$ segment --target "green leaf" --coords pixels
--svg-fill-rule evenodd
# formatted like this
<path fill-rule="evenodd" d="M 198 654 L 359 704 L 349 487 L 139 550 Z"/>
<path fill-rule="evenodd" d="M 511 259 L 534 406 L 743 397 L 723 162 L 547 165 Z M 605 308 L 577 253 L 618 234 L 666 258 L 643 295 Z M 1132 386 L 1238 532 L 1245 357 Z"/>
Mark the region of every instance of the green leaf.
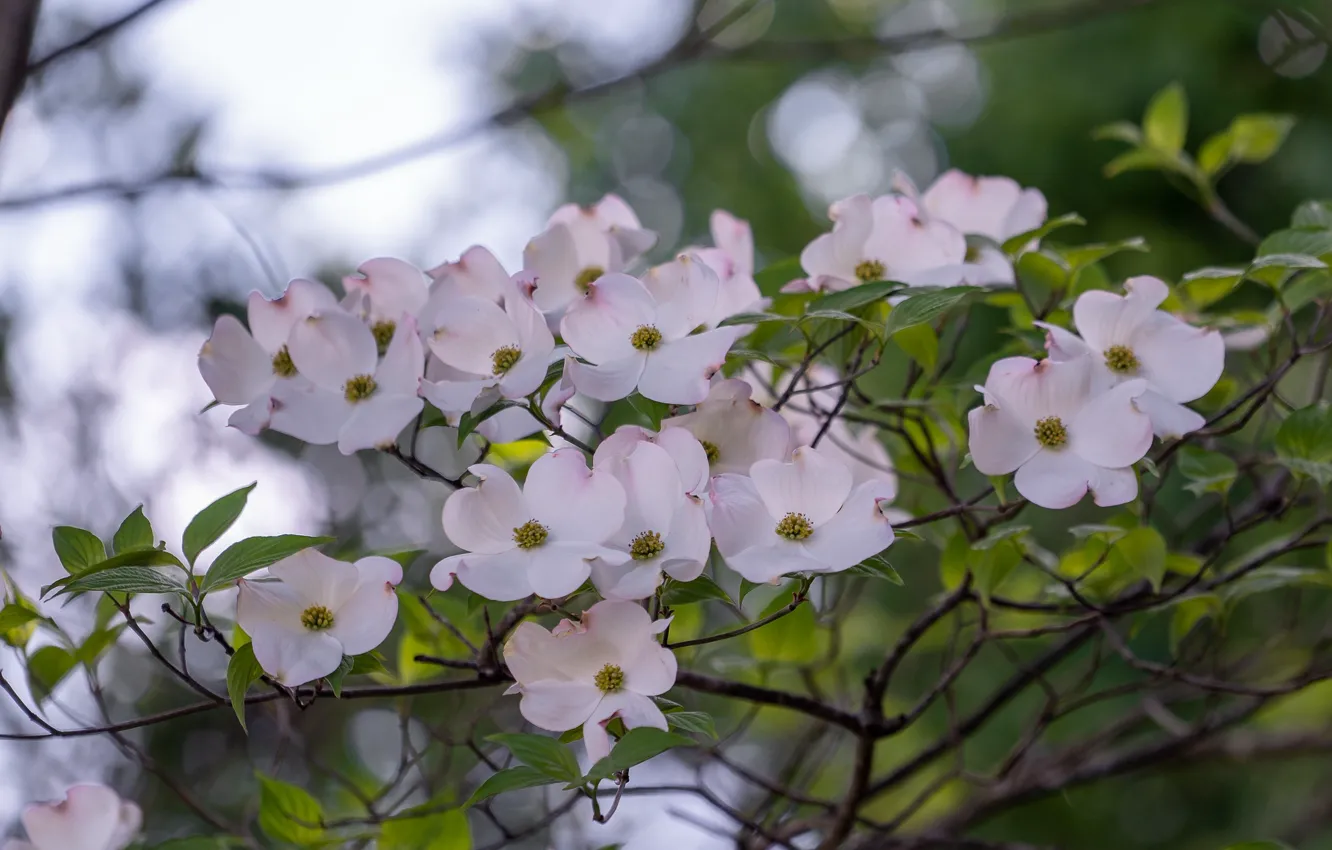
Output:
<path fill-rule="evenodd" d="M 764 585 L 746 579 L 742 578 L 740 584 L 737 602 L 742 604 L 746 596 L 753 590 Z"/>
<path fill-rule="evenodd" d="M 71 526 L 56 526 L 53 530 L 53 543 L 57 556 L 64 567 L 71 574 L 80 572 L 104 560 L 106 556 L 104 546 L 98 537 L 87 530 Z"/>
<path fill-rule="evenodd" d="M 769 312 L 741 312 L 728 317 L 719 323 L 718 327 L 741 325 L 761 324 L 767 322 L 795 323 L 801 317 L 778 314 Z"/>
<path fill-rule="evenodd" d="M 1191 482 L 1185 488 L 1199 496 L 1208 492 L 1227 493 L 1237 477 L 1238 469 L 1236 463 L 1229 457 L 1218 452 L 1209 452 L 1193 446 L 1185 446 L 1180 451 L 1178 457 L 1178 466 L 1182 475 Z"/>
<path fill-rule="evenodd" d="M 1165 152 L 1154 148 L 1144 147 L 1131 150 L 1116 157 L 1104 166 L 1103 173 L 1108 178 L 1113 178 L 1130 171 L 1156 170 L 1186 174 L 1190 172 L 1178 153 Z"/>
<path fill-rule="evenodd" d="M 195 515 L 185 529 L 182 542 L 183 551 L 189 564 L 193 565 L 201 552 L 221 537 L 233 524 L 245 508 L 250 492 L 257 486 L 255 482 L 219 498 Z"/>
<path fill-rule="evenodd" d="M 1154 96 L 1148 105 L 1143 118 L 1143 130 L 1146 143 L 1156 149 L 1171 154 L 1177 154 L 1182 150 L 1186 137 L 1188 121 L 1188 106 L 1185 91 L 1179 83 L 1172 83 Z"/>
<path fill-rule="evenodd" d="M 610 754 L 593 765 L 583 781 L 595 783 L 650 759 L 672 748 L 695 746 L 694 740 L 651 727 L 639 727 L 631 730 L 614 745 Z"/>
<path fill-rule="evenodd" d="M 24 628 L 37 620 L 41 619 L 41 615 L 29 605 L 19 602 L 5 604 L 0 610 L 0 634 L 4 635 L 5 642 L 12 646 L 20 646 L 25 645 L 32 631 Z M 25 630 L 27 635 L 21 638 L 9 633 Z"/>
<path fill-rule="evenodd" d="M 1264 255 L 1255 259 L 1246 272 L 1246 276 L 1273 287 L 1277 287 L 1290 278 L 1289 272 L 1293 270 L 1326 269 L 1328 265 L 1316 257 L 1303 254 L 1278 253 Z"/>
<path fill-rule="evenodd" d="M 139 505 L 132 513 L 127 516 L 113 537 L 113 549 L 117 553 L 138 549 L 152 549 L 155 543 L 152 528 L 148 519 L 143 515 L 143 506 Z"/>
<path fill-rule="evenodd" d="M 889 337 L 906 328 L 931 322 L 974 293 L 981 291 L 979 287 L 967 286 L 959 286 L 925 292 L 910 296 L 893 308 L 887 319 L 884 330 L 884 336 Z"/>
<path fill-rule="evenodd" d="M 116 640 L 126 626 L 122 624 L 112 628 L 98 628 L 89 634 L 75 652 L 75 660 L 92 670 L 101 656 Z"/>
<path fill-rule="evenodd" d="M 493 774 L 484 781 L 464 804 L 466 808 L 502 793 L 510 791 L 553 784 L 559 781 L 542 772 L 525 765 L 521 765 L 502 770 Z"/>
<path fill-rule="evenodd" d="M 188 596 L 189 591 L 180 579 L 151 567 L 134 565 L 117 567 L 111 569 L 91 571 L 64 581 L 68 582 L 59 587 L 56 596 L 75 593 L 92 592 L 153 593 L 178 593 Z"/>
<path fill-rule="evenodd" d="M 1140 237 L 1134 237 L 1109 243 L 1095 243 L 1066 249 L 1061 252 L 1070 269 L 1070 275 L 1082 269 L 1116 254 L 1128 251 L 1143 252 L 1149 250 L 1146 241 Z"/>
<path fill-rule="evenodd" d="M 803 276 L 804 272 L 798 256 L 777 261 L 754 275 L 754 279 L 761 293 L 765 296 L 772 296 L 777 294 L 784 285 L 795 279 Z"/>
<path fill-rule="evenodd" d="M 992 549 L 1002 541 L 1013 539 L 1020 539 L 1030 533 L 1031 527 L 1027 525 L 1013 523 L 1009 523 L 993 527 L 985 537 L 971 544 L 971 550 L 982 551 Z"/>
<path fill-rule="evenodd" d="M 50 696 L 58 685 L 78 663 L 74 655 L 62 647 L 50 645 L 39 648 L 27 658 L 27 670 L 30 688 L 39 702 Z"/>
<path fill-rule="evenodd" d="M 1165 574 L 1168 548 L 1164 538 L 1153 528 L 1146 526 L 1132 529 L 1114 543 L 1107 560 L 1114 567 L 1125 575 L 1146 578 L 1154 589 L 1159 591 Z"/>
<path fill-rule="evenodd" d="M 573 783 L 579 782 L 581 775 L 576 759 L 569 749 L 554 738 L 534 734 L 505 733 L 489 736 L 488 740 L 498 743 L 508 748 L 515 758 L 529 767 L 555 779 Z"/>
<path fill-rule="evenodd" d="M 809 312 L 825 311 L 823 310 L 846 312 L 863 306 L 881 301 L 888 296 L 906 288 L 906 284 L 893 281 L 878 281 L 866 283 L 843 290 L 834 292 L 814 298 L 806 307 Z"/>
<path fill-rule="evenodd" d="M 843 311 L 829 310 L 810 310 L 800 317 L 801 321 L 820 319 L 845 322 L 849 322 L 863 326 L 876 335 L 880 332 L 878 325 L 864 318 Z"/>
<path fill-rule="evenodd" d="M 255 658 L 252 643 L 247 643 L 235 650 L 229 661 L 227 671 L 227 690 L 233 709 L 242 728 L 248 731 L 245 715 L 245 697 L 250 686 L 262 677 L 263 670 Z"/>
<path fill-rule="evenodd" d="M 715 581 L 706 575 L 701 575 L 689 582 L 682 582 L 672 581 L 663 592 L 662 603 L 670 607 L 676 607 L 714 599 L 730 602 L 730 596 Z"/>
<path fill-rule="evenodd" d="M 410 809 L 383 822 L 381 834 L 376 843 L 377 850 L 471 850 L 472 839 L 466 815 L 461 808 L 424 816 L 414 816 Z"/>
<path fill-rule="evenodd" d="M 310 846 L 321 842 L 324 838 L 323 820 L 324 814 L 319 802 L 303 789 L 256 773 L 261 786 L 258 819 L 260 829 L 270 838 L 302 846 Z"/>
<path fill-rule="evenodd" d="M 1277 231 L 1269 235 L 1259 246 L 1256 253 L 1259 257 L 1276 254 L 1296 254 L 1322 258 L 1332 255 L 1332 229 L 1318 228 L 1292 228 Z"/>
<path fill-rule="evenodd" d="M 1332 228 L 1332 200 L 1309 200 L 1302 203 L 1293 213 L 1291 223 L 1291 228 L 1312 228 L 1325 229 Z"/>
<path fill-rule="evenodd" d="M 237 542 L 222 552 L 212 564 L 202 582 L 202 593 L 231 583 L 257 570 L 271 565 L 302 550 L 332 542 L 335 538 L 288 534 L 273 536 L 252 537 Z"/>
<path fill-rule="evenodd" d="M 1092 133 L 1092 138 L 1096 140 L 1115 140 L 1122 141 L 1135 146 L 1142 144 L 1144 140 L 1141 130 L 1137 125 L 1127 121 L 1117 121 L 1097 127 Z"/>
<path fill-rule="evenodd" d="M 350 672 L 353 666 L 354 661 L 352 657 L 344 655 L 338 667 L 333 672 L 328 674 L 326 678 L 334 694 L 335 698 L 341 698 L 342 684 L 344 679 Z"/>
<path fill-rule="evenodd" d="M 715 741 L 718 737 L 713 718 L 705 712 L 693 711 L 676 711 L 665 714 L 670 729 L 703 735 Z"/>
<path fill-rule="evenodd" d="M 1169 629 L 1170 653 L 1175 656 L 1181 643 L 1198 623 L 1205 618 L 1219 616 L 1222 609 L 1221 599 L 1212 593 L 1184 598 L 1174 605 Z"/>
<path fill-rule="evenodd" d="M 1255 113 L 1242 115 L 1234 119 L 1229 130 L 1231 139 L 1230 156 L 1238 161 L 1251 164 L 1260 163 L 1270 158 L 1279 150 L 1295 124 L 1295 118 L 1291 115 Z"/>
<path fill-rule="evenodd" d="M 928 374 L 932 373 L 937 362 L 939 346 L 938 336 L 931 325 L 923 324 L 897 330 L 892 339 L 893 343 L 921 367 Z"/>
<path fill-rule="evenodd" d="M 1038 227 L 1013 236 L 1003 242 L 1002 247 L 1003 251 L 1011 256 L 1016 254 L 1025 248 L 1031 241 L 1042 239 L 1056 230 L 1071 226 L 1082 226 L 1087 223 L 1081 216 L 1075 213 L 1069 213 L 1048 220 Z"/>
<path fill-rule="evenodd" d="M 365 675 L 388 672 L 383 657 L 377 652 L 373 651 L 352 657 L 352 667 L 347 675 Z"/>
<path fill-rule="evenodd" d="M 182 566 L 177 558 L 166 550 L 149 548 L 132 550 L 114 555 L 87 568 L 76 574 L 58 580 L 42 589 L 44 595 L 56 590 L 66 593 L 81 592 L 92 590 L 117 589 L 100 587 L 101 581 L 94 578 L 99 575 L 131 567 Z"/>
<path fill-rule="evenodd" d="M 1293 412 L 1281 424 L 1275 437 L 1278 460 L 1296 473 L 1313 477 L 1322 487 L 1332 483 L 1332 408 L 1325 400 Z"/>
<path fill-rule="evenodd" d="M 876 555 L 849 569 L 849 573 L 888 581 L 899 586 L 905 586 L 904 581 L 894 567 L 881 555 Z"/>

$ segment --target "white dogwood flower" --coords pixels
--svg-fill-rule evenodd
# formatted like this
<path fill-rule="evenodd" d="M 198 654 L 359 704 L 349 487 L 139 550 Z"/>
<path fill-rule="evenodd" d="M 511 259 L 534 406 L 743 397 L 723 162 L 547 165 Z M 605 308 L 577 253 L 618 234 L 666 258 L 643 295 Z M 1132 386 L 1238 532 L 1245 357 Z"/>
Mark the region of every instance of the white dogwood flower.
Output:
<path fill-rule="evenodd" d="M 336 439 L 336 431 L 329 437 L 327 429 L 314 422 L 314 430 L 302 427 L 303 423 L 292 421 L 273 401 L 273 397 L 291 391 L 308 391 L 313 389 L 308 380 L 299 375 L 287 348 L 292 327 L 317 311 L 338 309 L 336 299 L 326 287 L 314 281 L 295 278 L 280 298 L 270 301 L 256 291 L 250 294 L 247 305 L 248 331 L 235 316 L 223 315 L 217 319 L 212 334 L 199 351 L 198 369 L 219 403 L 243 406 L 231 415 L 228 424 L 252 436 L 269 427 L 310 442 L 325 443 Z"/>
<path fill-rule="evenodd" d="M 451 586 L 454 576 L 473 592 L 497 601 L 512 601 L 534 594 L 553 599 L 571 594 L 590 576 L 590 559 L 601 558 L 611 564 L 623 563 L 630 556 L 604 545 L 623 523 L 626 498 L 623 488 L 611 473 L 589 470 L 580 451 L 570 448 L 545 454 L 531 465 L 523 489 L 503 469 L 487 464 L 476 464 L 468 470 L 480 480 L 476 486 L 451 493 L 443 509 L 443 529 L 450 540 L 465 552 L 441 560 L 431 571 L 431 583 L 441 591 Z"/>
<path fill-rule="evenodd" d="M 531 620 L 519 623 L 504 646 L 504 659 L 516 682 L 506 693 L 521 693 L 520 712 L 527 721 L 547 731 L 562 732 L 581 726 L 588 755 L 593 763 L 609 754 L 613 745 L 605 726 L 618 717 L 628 729 L 646 726 L 667 730 L 667 720 L 652 698 L 672 688 L 678 671 L 675 656 L 654 638 L 668 626 L 669 620 L 654 621 L 642 607 L 630 601 L 604 600 L 583 611 L 579 624 L 565 619 L 550 632 Z"/>
<path fill-rule="evenodd" d="M 401 259 L 383 257 L 369 260 L 358 266 L 357 274 L 343 277 L 344 291 L 355 299 L 355 312 L 363 318 L 370 327 L 381 356 L 385 353 L 395 334 L 397 323 L 402 315 L 416 316 L 428 299 L 427 274 Z"/>
<path fill-rule="evenodd" d="M 443 263 L 426 272 L 432 281 L 429 300 L 420 314 L 423 318 L 432 314 L 433 310 L 429 302 L 463 296 L 481 297 L 499 303 L 515 291 L 515 285 L 510 275 L 492 252 L 481 246 L 473 246 L 464 251 L 457 261 Z"/>
<path fill-rule="evenodd" d="M 25 807 L 20 818 L 27 835 L 27 840 L 12 839 L 4 844 L 4 850 L 122 850 L 130 844 L 142 825 L 142 811 L 135 803 L 123 800 L 111 789 L 99 784 L 80 784 L 69 788 L 63 801 L 48 803 L 33 803 Z"/>
<path fill-rule="evenodd" d="M 758 309 L 762 306 L 763 298 L 754 279 L 754 248 L 752 232 L 749 223 L 719 208 L 710 215 L 710 229 L 714 247 L 692 247 L 684 249 L 681 253 L 695 255 L 710 266 L 719 279 L 719 289 L 714 309 L 709 319 L 709 325 L 714 326 L 726 318 L 739 313 Z"/>
<path fill-rule="evenodd" d="M 680 582 L 692 581 L 702 573 L 710 552 L 711 538 L 702 498 L 688 494 L 676 461 L 664 447 L 648 440 L 638 440 L 625 453 L 613 444 L 607 452 L 599 445 L 594 464 L 595 469 L 614 475 L 626 493 L 624 520 L 619 530 L 609 538 L 606 545 L 628 555 L 617 564 L 600 559 L 593 562 L 591 578 L 604 598 L 641 600 L 655 593 L 665 574 Z M 690 436 L 689 441 L 694 443 L 693 467 L 705 468 L 706 463 L 702 448 Z M 675 429 L 677 436 L 687 436 L 679 429 Z"/>
<path fill-rule="evenodd" d="M 531 240 L 524 250 L 524 270 L 535 275 L 536 290 L 533 295 L 535 303 L 544 313 L 559 313 L 586 294 L 588 286 L 606 274 L 623 271 L 656 242 L 656 234 L 643 228 L 629 205 L 616 195 L 608 194 L 590 208 L 571 204 L 559 208 L 552 214 L 546 230 Z"/>
<path fill-rule="evenodd" d="M 393 628 L 399 608 L 395 587 L 402 579 L 402 568 L 394 559 L 378 556 L 365 557 L 353 563 L 336 560 L 313 549 L 305 549 L 268 567 L 276 581 L 240 579 L 236 621 L 251 637 L 255 657 L 265 672 L 284 685 L 295 687 L 327 676 L 338 668 L 344 655 L 353 656 L 369 652 L 381 644 Z"/>
<path fill-rule="evenodd" d="M 976 388 L 984 394 L 985 404 L 969 412 L 969 445 L 975 468 L 987 475 L 1005 475 L 1016 471 L 1015 486 L 1020 494 L 1039 506 L 1055 509 L 1073 506 L 1090 490 L 1097 505 L 1108 506 L 1127 503 L 1137 496 L 1137 480 L 1130 466 L 1145 455 L 1152 441 L 1151 421 L 1134 402 L 1148 389 L 1145 380 L 1132 379 L 1105 390 L 1090 356 L 1063 361 L 1010 357 L 992 365 L 985 386 Z"/>
<path fill-rule="evenodd" d="M 761 460 L 752 465 L 749 477 L 727 473 L 713 478 L 710 523 L 718 548 L 729 566 L 751 582 L 774 582 L 789 573 L 822 573 L 843 571 L 888 548 L 895 536 L 884 510 L 889 500 L 885 482 L 872 480 L 853 488 L 851 471 L 812 447 L 796 448 L 791 461 Z"/>
<path fill-rule="evenodd" d="M 790 426 L 782 415 L 765 407 L 752 399 L 753 387 L 743 379 L 734 378 L 718 381 L 711 385 L 708 395 L 692 412 L 662 420 L 663 435 L 675 427 L 689 431 L 703 446 L 712 474 L 733 473 L 747 475 L 752 465 L 760 459 L 785 460 L 791 455 L 792 439 Z"/>
<path fill-rule="evenodd" d="M 1043 194 L 1036 188 L 1023 189 L 1016 181 L 1004 176 L 973 176 L 956 169 L 950 169 L 939 176 L 920 197 L 919 206 L 933 219 L 945 221 L 964 234 L 982 235 L 998 243 L 1041 226 L 1047 217 L 1047 203 Z"/>
<path fill-rule="evenodd" d="M 1125 296 L 1100 290 L 1085 291 L 1074 304 L 1073 317 L 1079 336 L 1052 325 L 1037 323 L 1047 331 L 1047 348 L 1053 360 L 1069 360 L 1089 355 L 1096 364 L 1098 374 L 1109 386 L 1138 378 L 1146 381 L 1147 390 L 1136 397 L 1134 404 L 1151 418 L 1154 432 L 1161 437 L 1178 437 L 1204 426 L 1204 418 L 1182 404 L 1204 396 L 1215 384 L 1223 372 L 1226 344 L 1219 330 L 1194 327 L 1157 308 L 1170 293 L 1165 283 L 1154 277 L 1140 276 L 1125 281 Z"/>
<path fill-rule="evenodd" d="M 334 310 L 308 317 L 293 328 L 288 348 L 295 366 L 323 393 L 317 397 L 295 396 L 280 398 L 289 417 L 323 427 L 337 427 L 337 445 L 344 454 L 394 443 L 398 434 L 424 406 L 417 393 L 424 366 L 424 355 L 413 317 L 402 314 L 381 362 L 372 330 L 354 316 Z"/>
<path fill-rule="evenodd" d="M 733 327 L 721 328 L 693 335 L 696 301 L 684 296 L 659 303 L 640 281 L 625 274 L 608 274 L 589 286 L 588 295 L 574 304 L 564 316 L 561 325 L 562 336 L 573 352 L 589 363 L 573 362 L 569 364 L 570 376 L 578 391 L 603 402 L 624 398 L 636 389 L 646 398 L 669 404 L 697 404 L 707 397 L 710 376 L 719 369 L 740 331 Z"/>

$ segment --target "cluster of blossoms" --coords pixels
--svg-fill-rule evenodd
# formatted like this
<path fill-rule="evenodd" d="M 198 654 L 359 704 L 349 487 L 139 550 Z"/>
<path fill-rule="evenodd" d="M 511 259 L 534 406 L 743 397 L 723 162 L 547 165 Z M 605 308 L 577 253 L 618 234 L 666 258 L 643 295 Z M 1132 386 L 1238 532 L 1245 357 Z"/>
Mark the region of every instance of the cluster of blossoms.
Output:
<path fill-rule="evenodd" d="M 609 750 L 606 724 L 666 726 L 652 699 L 675 683 L 675 659 L 657 638 L 669 621 L 653 621 L 641 604 L 667 581 L 689 582 L 702 574 L 715 546 L 727 567 L 753 583 L 846 570 L 886 549 L 894 539 L 896 476 L 874 429 L 855 429 L 836 415 L 840 374 L 826 366 L 803 364 L 800 403 L 776 411 L 770 371 L 751 364 L 752 381 L 720 373 L 729 351 L 748 328 L 725 321 L 765 304 L 755 281 L 750 226 L 720 210 L 712 216 L 713 247 L 686 248 L 668 263 L 633 274 L 635 264 L 656 240 L 621 199 L 608 195 L 592 207 L 563 206 L 524 250 L 522 270 L 511 275 L 481 246 L 427 272 L 395 259 L 373 259 L 344 280 L 341 300 L 317 283 L 299 279 L 275 302 L 251 295 L 248 327 L 224 315 L 200 353 L 200 370 L 220 403 L 241 405 L 229 422 L 250 434 L 268 428 L 343 450 L 392 449 L 429 403 L 451 424 L 471 413 L 481 435 L 498 444 L 545 432 L 555 447 L 531 464 L 522 485 L 500 465 L 470 461 L 468 482 L 444 503 L 443 530 L 461 552 L 438 561 L 429 577 L 444 591 L 456 582 L 492 601 L 568 597 L 590 582 L 603 600 L 550 632 L 531 622 L 520 623 L 504 650 L 524 717 L 539 727 L 562 732 L 581 725 L 594 759 Z M 1047 324 L 1049 359 L 1007 358 L 995 364 L 983 389 L 986 404 L 970 413 L 970 448 L 976 468 L 990 476 L 1016 472 L 1016 489 L 1039 506 L 1067 508 L 1091 489 L 1098 504 L 1121 504 L 1137 494 L 1132 465 L 1144 456 L 1154 431 L 1165 438 L 1199 427 L 1202 419 L 1181 405 L 1206 393 L 1221 372 L 1221 339 L 1156 309 L 1168 294 L 1159 280 L 1134 278 L 1126 296 L 1087 291 L 1073 307 L 1078 335 Z M 815 239 L 800 255 L 807 277 L 787 284 L 786 292 L 836 291 L 887 279 L 915 286 L 1013 284 L 1014 266 L 1000 245 L 1039 228 L 1047 216 L 1044 196 L 1003 177 L 976 178 L 951 170 L 922 193 L 902 177 L 891 195 L 851 197 L 831 205 L 832 231 Z M 346 656 L 366 652 L 385 639 L 395 623 L 401 568 L 384 557 L 345 563 L 308 550 L 273 566 L 267 579 L 242 580 L 237 612 L 263 668 L 282 684 L 297 685 L 331 674 Z M 673 408 L 656 429 L 624 425 L 590 449 L 561 428 L 575 395 L 594 407 L 636 395 Z"/>
<path fill-rule="evenodd" d="M 59 802 L 30 804 L 23 809 L 21 819 L 28 841 L 13 839 L 3 844 L 3 850 L 124 850 L 139 831 L 142 823 L 142 812 L 136 804 L 121 799 L 113 790 L 101 785 L 83 784 L 68 788 L 65 799 Z"/>

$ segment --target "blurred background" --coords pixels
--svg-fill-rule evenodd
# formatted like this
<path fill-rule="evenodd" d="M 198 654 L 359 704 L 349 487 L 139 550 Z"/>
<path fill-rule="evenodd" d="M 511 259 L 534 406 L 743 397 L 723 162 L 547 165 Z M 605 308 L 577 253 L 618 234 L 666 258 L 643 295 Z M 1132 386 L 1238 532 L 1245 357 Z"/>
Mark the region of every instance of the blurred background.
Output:
<path fill-rule="evenodd" d="M 157 0 L 112 31 L 70 51 L 61 48 L 141 7 L 140 0 L 43 0 L 28 81 L 0 136 L 0 562 L 30 597 L 59 573 L 49 529 L 68 522 L 108 535 L 141 502 L 161 538 L 174 542 L 192 515 L 217 496 L 257 479 L 250 509 L 228 537 L 330 530 L 362 550 L 442 549 L 438 510 L 447 492 L 372 454 L 353 458 L 271 436 L 257 441 L 225 428 L 226 410 L 200 412 L 210 399 L 194 359 L 217 314 L 238 311 L 252 288 L 275 297 L 291 276 L 337 280 L 366 258 L 391 254 L 428 268 L 484 243 L 511 269 L 555 205 L 619 192 L 660 237 L 653 261 L 706 238 L 707 215 L 718 206 L 752 222 L 760 267 L 795 254 L 825 226 L 828 202 L 852 193 L 886 191 L 895 168 L 924 185 L 945 168 L 1011 176 L 1046 193 L 1052 215 L 1075 211 L 1088 219 L 1087 242 L 1144 235 L 1154 252 L 1114 258 L 1114 272 L 1172 274 L 1249 258 L 1250 252 L 1154 173 L 1104 179 L 1101 168 L 1120 146 L 1090 139 L 1093 127 L 1139 116 L 1150 95 L 1173 80 L 1185 85 L 1192 106 L 1191 147 L 1241 112 L 1289 112 L 1299 123 L 1274 162 L 1227 177 L 1222 195 L 1260 233 L 1283 225 L 1299 199 L 1332 195 L 1332 69 L 1319 19 L 1332 23 L 1332 4 L 1233 0 L 822 0 L 389 0 Z M 1014 814 L 1025 833 L 1069 847 L 1204 847 L 1280 820 L 1281 786 L 1252 773 L 1109 782 Z M 136 738 L 161 766 L 225 809 L 249 806 L 251 761 L 271 770 L 282 753 L 325 730 L 304 717 L 303 738 L 288 735 L 290 719 L 277 710 L 255 716 L 248 739 L 220 712 Z M 81 739 L 0 748 L 0 825 L 11 824 L 21 802 L 57 796 L 68 783 L 101 779 L 139 797 L 158 831 L 199 829 L 198 821 L 109 740 Z M 664 831 L 656 821 L 696 800 L 636 806 L 594 837 L 556 832 L 555 846 L 729 844 L 687 823 Z M 399 717 L 388 707 L 322 718 L 337 745 L 319 756 L 374 776 L 387 739 L 396 765 Z M 102 660 L 107 697 L 121 714 L 179 697 L 128 641 Z M 72 675 L 45 706 L 50 717 L 70 724 L 91 714 L 86 684 Z M 461 707 L 438 700 L 417 710 L 485 713 L 488 703 L 467 698 Z M 221 654 L 201 648 L 196 676 L 221 677 Z M 1304 788 L 1327 773 L 1308 764 L 1279 778 Z M 54 614 L 77 633 L 78 602 Z M 14 653 L 5 651 L 0 669 L 22 683 Z M 408 582 L 424 588 L 428 556 L 409 572 Z"/>

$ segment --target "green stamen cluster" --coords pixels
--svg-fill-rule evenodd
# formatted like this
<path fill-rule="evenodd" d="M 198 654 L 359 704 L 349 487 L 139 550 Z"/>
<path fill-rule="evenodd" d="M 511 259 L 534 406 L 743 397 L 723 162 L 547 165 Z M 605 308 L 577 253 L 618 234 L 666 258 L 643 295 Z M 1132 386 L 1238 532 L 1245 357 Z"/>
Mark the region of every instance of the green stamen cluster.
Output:
<path fill-rule="evenodd" d="M 372 375 L 358 375 L 349 379 L 344 386 L 345 399 L 352 404 L 368 399 L 377 391 L 377 383 Z"/>
<path fill-rule="evenodd" d="M 636 560 L 649 560 L 662 552 L 665 547 L 661 535 L 654 531 L 645 531 L 633 538 L 630 544 L 629 551 L 632 558 Z"/>
<path fill-rule="evenodd" d="M 653 325 L 641 325 L 630 336 L 631 345 L 636 349 L 642 351 L 652 351 L 663 341 L 663 334 Z"/>
<path fill-rule="evenodd" d="M 1115 345 L 1105 350 L 1105 362 L 1110 369 L 1118 373 L 1129 373 L 1137 371 L 1140 365 L 1139 361 L 1133 351 L 1125 345 Z"/>
<path fill-rule="evenodd" d="M 590 266 L 579 271 L 575 278 L 575 285 L 580 292 L 586 294 L 591 284 L 604 275 L 605 271 L 602 267 L 596 266 Z"/>
<path fill-rule="evenodd" d="M 856 266 L 854 272 L 857 279 L 862 282 L 874 282 L 882 280 L 886 272 L 885 264 L 877 260 L 864 260 Z"/>
<path fill-rule="evenodd" d="M 298 371 L 291 357 L 287 347 L 283 346 L 273 357 L 272 362 L 272 367 L 274 374 L 284 378 L 291 378 L 297 375 Z"/>
<path fill-rule="evenodd" d="M 513 529 L 513 539 L 519 549 L 530 549 L 542 545 L 548 537 L 548 530 L 541 524 L 535 520 L 530 520 L 522 525 Z"/>
<path fill-rule="evenodd" d="M 617 665 L 606 663 L 594 677 L 594 683 L 599 690 L 607 694 L 620 690 L 623 686 L 625 676 L 623 670 Z"/>
<path fill-rule="evenodd" d="M 705 440 L 701 440 L 700 442 L 705 452 L 706 457 L 709 464 L 715 463 L 719 455 L 719 450 L 715 443 Z"/>
<path fill-rule="evenodd" d="M 310 607 L 303 611 L 300 618 L 303 626 L 308 629 L 314 631 L 326 630 L 332 626 L 334 621 L 333 614 L 326 606 L 316 605 Z"/>
<path fill-rule="evenodd" d="M 806 539 L 811 536 L 814 530 L 812 523 L 806 515 L 798 513 L 787 513 L 778 523 L 775 528 L 775 533 L 788 540 L 797 541 Z"/>
<path fill-rule="evenodd" d="M 384 320 L 374 324 L 371 328 L 372 333 L 376 343 L 377 350 L 379 355 L 383 356 L 386 352 L 396 331 L 396 322 L 389 320 Z"/>
<path fill-rule="evenodd" d="M 520 347 L 513 345 L 508 345 L 500 348 L 492 353 L 493 374 L 498 376 L 506 373 L 516 365 L 521 355 Z"/>
<path fill-rule="evenodd" d="M 1049 448 L 1056 448 L 1066 444 L 1068 437 L 1067 430 L 1060 417 L 1052 416 L 1041 419 L 1037 422 L 1034 430 L 1037 441 L 1043 446 Z"/>

